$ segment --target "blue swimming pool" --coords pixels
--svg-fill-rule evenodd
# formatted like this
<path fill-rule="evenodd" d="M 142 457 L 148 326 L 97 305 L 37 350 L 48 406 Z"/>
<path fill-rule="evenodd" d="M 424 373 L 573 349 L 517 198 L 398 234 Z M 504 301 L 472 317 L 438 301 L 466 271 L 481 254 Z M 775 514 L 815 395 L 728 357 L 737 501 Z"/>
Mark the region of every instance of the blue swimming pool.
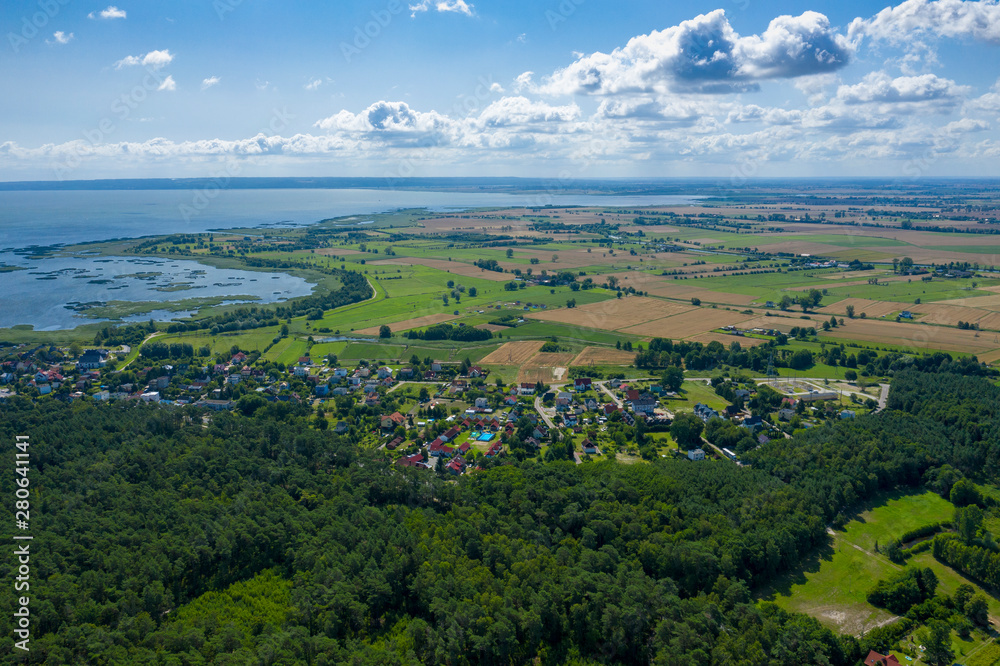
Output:
<path fill-rule="evenodd" d="M 484 432 L 479 436 L 478 441 L 487 442 L 491 440 L 494 436 L 494 433 Z"/>

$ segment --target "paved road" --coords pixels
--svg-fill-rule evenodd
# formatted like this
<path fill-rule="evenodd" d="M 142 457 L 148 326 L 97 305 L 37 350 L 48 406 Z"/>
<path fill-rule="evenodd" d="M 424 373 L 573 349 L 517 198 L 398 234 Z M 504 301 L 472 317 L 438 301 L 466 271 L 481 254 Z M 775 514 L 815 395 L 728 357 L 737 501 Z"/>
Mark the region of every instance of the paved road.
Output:
<path fill-rule="evenodd" d="M 615 396 L 613 392 L 607 387 L 605 382 L 596 382 L 597 386 L 599 386 L 601 390 L 611 398 L 620 409 L 623 405 L 622 401 L 619 398 Z"/>
<path fill-rule="evenodd" d="M 145 344 L 154 338 L 158 336 L 163 334 L 163 332 L 158 331 L 152 333 L 145 338 L 138 346 L 140 348 Z M 123 371 L 137 358 L 139 358 L 138 354 L 136 357 L 132 359 L 125 363 L 122 367 L 115 370 L 116 373 L 119 373 Z M 129 348 L 129 355 L 131 352 L 131 348 Z"/>
<path fill-rule="evenodd" d="M 537 412 L 547 427 L 551 429 L 556 427 L 551 418 L 546 413 L 542 404 L 542 396 L 536 395 L 534 402 L 534 406 Z"/>
<path fill-rule="evenodd" d="M 881 393 L 878 401 L 878 405 L 875 411 L 879 412 L 885 409 L 887 404 L 887 400 L 890 387 L 890 384 L 880 384 L 881 389 Z"/>

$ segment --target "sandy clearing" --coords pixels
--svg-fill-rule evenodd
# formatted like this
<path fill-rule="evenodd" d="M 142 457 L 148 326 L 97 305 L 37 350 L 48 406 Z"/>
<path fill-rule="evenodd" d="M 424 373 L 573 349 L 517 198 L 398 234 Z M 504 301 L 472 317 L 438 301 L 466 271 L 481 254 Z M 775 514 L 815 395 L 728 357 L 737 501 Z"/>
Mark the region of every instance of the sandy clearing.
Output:
<path fill-rule="evenodd" d="M 527 313 L 525 317 L 563 323 L 570 325 L 607 330 L 618 330 L 672 315 L 690 311 L 694 307 L 664 300 L 644 297 L 629 297 L 631 298 L 613 299 L 569 309 Z"/>
<path fill-rule="evenodd" d="M 529 359 L 537 354 L 545 341 L 518 341 L 516 342 L 507 342 L 498 349 L 485 357 L 480 362 L 480 364 L 505 365 L 524 365 Z"/>
<path fill-rule="evenodd" d="M 710 303 L 744 305 L 749 305 L 756 300 L 755 296 L 716 291 L 702 288 L 690 288 L 682 293 L 670 284 L 664 287 L 648 290 L 650 294 L 663 297 L 684 299 L 697 298 L 705 303 Z"/>
<path fill-rule="evenodd" d="M 978 354 L 1000 348 L 1000 341 L 995 333 L 986 333 L 913 323 L 898 323 L 891 321 L 881 321 L 852 319 L 845 321 L 845 326 L 826 332 L 820 332 L 821 337 L 833 337 L 900 346 L 916 350 L 935 349 Z"/>
<path fill-rule="evenodd" d="M 946 300 L 936 301 L 937 304 L 981 308 L 985 310 L 996 311 L 1000 311 L 1000 294 L 993 296 L 980 296 L 968 298 L 950 299 Z"/>
<path fill-rule="evenodd" d="M 599 365 L 632 365 L 636 356 L 635 352 L 631 352 L 608 348 L 591 346 L 582 350 L 571 363 L 572 366 Z"/>
<path fill-rule="evenodd" d="M 393 322 L 388 324 L 393 333 L 397 333 L 413 329 L 449 321 L 457 318 L 455 315 L 440 313 Z M 378 335 L 381 325 L 358 330 L 355 333 L 366 335 Z"/>
<path fill-rule="evenodd" d="M 864 312 L 867 318 L 879 317 L 909 308 L 906 304 L 889 301 L 880 301 L 858 298 L 847 298 L 818 309 L 817 312 L 847 317 L 846 307 L 853 304 L 856 319 Z"/>
<path fill-rule="evenodd" d="M 920 314 L 919 323 L 955 326 L 960 322 L 976 323 L 991 313 L 986 310 L 961 306 L 950 305 L 934 302 L 917 304 L 908 307 L 911 312 Z"/>
<path fill-rule="evenodd" d="M 685 313 L 659 319 L 620 330 L 621 332 L 636 335 L 644 335 L 674 339 L 683 339 L 727 325 L 737 325 L 754 317 L 730 310 L 707 308 L 702 307 Z"/>

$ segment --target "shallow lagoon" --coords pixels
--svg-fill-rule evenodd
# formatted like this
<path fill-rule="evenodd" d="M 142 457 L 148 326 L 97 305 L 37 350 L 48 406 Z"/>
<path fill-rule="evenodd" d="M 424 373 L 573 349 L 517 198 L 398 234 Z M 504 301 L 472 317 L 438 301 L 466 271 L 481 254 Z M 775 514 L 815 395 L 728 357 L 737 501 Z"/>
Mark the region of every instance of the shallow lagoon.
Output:
<path fill-rule="evenodd" d="M 7 254 L 0 254 L 0 261 L 26 269 L 0 274 L 2 293 L 0 312 L 0 329 L 29 323 L 37 330 L 55 330 L 72 328 L 84 323 L 101 320 L 81 315 L 90 305 L 115 301 L 148 302 L 174 302 L 192 298 L 227 297 L 227 302 L 272 303 L 311 294 L 313 285 L 301 278 L 281 273 L 271 273 L 214 267 L 192 261 L 141 257 L 56 257 L 33 261 Z M 124 318 L 134 320 L 181 318 L 191 313 L 180 311 L 173 313 L 158 309 L 152 312 Z"/>

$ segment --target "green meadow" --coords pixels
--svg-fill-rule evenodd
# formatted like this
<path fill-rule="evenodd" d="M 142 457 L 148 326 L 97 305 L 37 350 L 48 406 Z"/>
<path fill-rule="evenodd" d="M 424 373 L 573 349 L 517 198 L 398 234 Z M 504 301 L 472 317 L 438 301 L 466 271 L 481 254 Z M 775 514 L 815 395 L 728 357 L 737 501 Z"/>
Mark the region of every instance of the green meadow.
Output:
<path fill-rule="evenodd" d="M 877 544 L 883 546 L 908 531 L 932 523 L 951 520 L 955 506 L 932 491 L 888 493 L 862 507 L 843 529 L 835 531 L 829 543 L 813 552 L 798 572 L 784 576 L 774 583 L 759 591 L 760 598 L 773 601 L 785 609 L 810 614 L 832 629 L 855 634 L 891 619 L 892 615 L 883 609 L 872 607 L 866 600 L 867 592 L 878 579 L 885 578 L 902 569 L 875 550 Z M 935 560 L 929 551 L 910 558 L 904 566 L 930 567 L 940 580 L 939 593 L 952 594 L 962 582 L 978 586 Z M 1000 601 L 987 593 L 991 615 L 1000 612 Z"/>

